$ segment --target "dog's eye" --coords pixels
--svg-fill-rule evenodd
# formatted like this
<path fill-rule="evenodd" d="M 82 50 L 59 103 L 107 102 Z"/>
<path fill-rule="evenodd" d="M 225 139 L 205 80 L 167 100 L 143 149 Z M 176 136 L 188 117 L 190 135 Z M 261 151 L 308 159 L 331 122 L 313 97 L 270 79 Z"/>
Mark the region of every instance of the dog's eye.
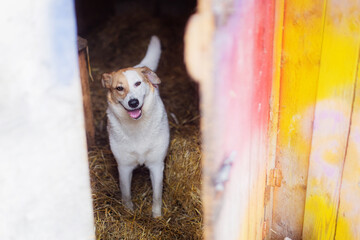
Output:
<path fill-rule="evenodd" d="M 138 82 L 136 82 L 135 85 L 136 87 L 142 84 L 141 83 L 140 81 Z"/>
<path fill-rule="evenodd" d="M 117 89 L 115 90 L 122 91 L 125 89 L 121 86 L 115 88 Z"/>

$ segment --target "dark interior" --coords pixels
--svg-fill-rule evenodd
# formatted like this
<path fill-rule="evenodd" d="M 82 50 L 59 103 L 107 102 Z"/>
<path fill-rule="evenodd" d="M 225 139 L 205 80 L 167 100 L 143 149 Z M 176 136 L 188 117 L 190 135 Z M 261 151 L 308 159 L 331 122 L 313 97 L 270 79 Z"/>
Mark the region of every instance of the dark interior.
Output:
<path fill-rule="evenodd" d="M 99 26 L 114 16 L 132 14 L 136 14 L 137 11 L 142 10 L 146 11 L 148 14 L 158 18 L 185 18 L 195 11 L 196 5 L 196 0 L 121 0 L 76 0 L 75 3 L 78 30 L 78 34 L 81 36 L 85 35 L 95 28 Z"/>

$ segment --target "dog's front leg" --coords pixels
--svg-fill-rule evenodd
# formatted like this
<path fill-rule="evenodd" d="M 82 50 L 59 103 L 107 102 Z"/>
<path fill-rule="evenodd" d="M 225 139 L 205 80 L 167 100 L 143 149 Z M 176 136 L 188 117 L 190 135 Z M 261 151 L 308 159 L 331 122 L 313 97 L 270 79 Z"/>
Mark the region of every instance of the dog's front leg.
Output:
<path fill-rule="evenodd" d="M 132 174 L 134 167 L 132 166 L 120 165 L 118 166 L 119 174 L 120 187 L 121 191 L 123 204 L 129 209 L 133 211 L 133 204 L 131 200 L 131 184 Z"/>
<path fill-rule="evenodd" d="M 163 177 L 164 163 L 162 162 L 160 163 L 154 163 L 150 165 L 148 165 L 148 167 L 150 171 L 150 176 L 152 184 L 153 192 L 153 197 L 152 214 L 154 218 L 162 216 L 161 215 L 162 197 Z"/>

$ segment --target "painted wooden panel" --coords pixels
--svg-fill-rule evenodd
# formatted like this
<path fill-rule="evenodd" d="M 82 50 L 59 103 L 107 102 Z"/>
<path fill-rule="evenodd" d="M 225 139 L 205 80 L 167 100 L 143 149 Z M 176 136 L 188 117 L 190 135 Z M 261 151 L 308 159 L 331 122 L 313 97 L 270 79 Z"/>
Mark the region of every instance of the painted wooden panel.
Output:
<path fill-rule="evenodd" d="M 337 239 L 358 239 L 359 209 L 355 203 L 360 197 L 352 193 L 359 187 L 357 125 L 353 126 L 349 137 L 359 46 L 359 1 L 321 0 L 288 1 L 279 0 L 271 2 L 253 1 L 213 2 L 212 7 L 215 21 L 213 53 L 213 76 L 201 77 L 204 72 L 198 71 L 202 85 L 203 103 L 203 119 L 205 164 L 204 168 L 206 196 L 207 226 L 212 230 L 211 239 L 259 239 L 263 212 L 270 227 L 271 239 L 282 239 L 287 236 L 293 239 L 333 239 L 335 235 L 335 224 L 337 220 Z M 282 186 L 271 191 L 264 184 L 265 178 L 264 173 L 274 167 L 282 170 L 283 177 Z M 224 169 L 228 170 L 222 190 L 218 190 L 211 184 Z M 343 167 L 345 156 L 347 160 L 344 171 L 339 213 L 338 208 Z M 261 27 L 270 29 L 273 25 L 274 16 L 270 13 L 276 9 L 275 29 L 264 31 Z M 270 104 L 270 126 L 266 115 L 269 109 L 262 104 Z M 357 114 L 356 99 L 353 120 L 359 121 Z M 273 73 L 265 72 L 273 61 Z M 265 201 L 258 197 L 265 192 Z M 262 210 L 261 204 L 266 204 L 266 211 Z M 274 53 L 264 54 L 272 49 Z M 241 117 L 236 110 L 241 109 Z M 346 156 L 348 138 L 349 144 Z"/>
<path fill-rule="evenodd" d="M 216 17 L 220 26 L 216 29 L 214 49 L 218 49 L 215 56 L 215 86 L 217 93 L 214 99 L 215 112 L 214 119 L 219 141 L 218 150 L 220 154 L 215 163 L 216 169 L 222 169 L 224 159 L 233 154 L 232 166 L 227 183 L 223 192 L 219 192 L 216 205 L 218 215 L 214 216 L 215 239 L 262 239 L 262 233 L 261 229 L 264 213 L 264 192 L 266 171 L 267 141 L 267 136 L 269 113 L 269 106 L 272 72 L 272 52 L 274 3 L 266 1 L 234 1 L 233 7 L 221 10 Z M 215 3 L 215 9 L 222 6 Z"/>
<path fill-rule="evenodd" d="M 268 156 L 266 165 L 267 167 L 267 176 L 270 176 L 270 171 L 275 168 L 276 148 L 277 137 L 278 131 L 278 125 L 280 94 L 280 86 L 281 64 L 282 42 L 283 37 L 284 5 L 284 0 L 275 1 L 274 18 L 274 27 L 273 50 L 273 64 L 272 85 L 270 103 L 269 129 L 268 144 Z M 267 185 L 265 189 L 264 204 L 265 210 L 265 221 L 263 230 L 265 239 L 270 239 L 271 235 L 270 227 L 272 226 L 273 202 L 273 188 Z"/>
<path fill-rule="evenodd" d="M 348 139 L 355 83 L 359 53 L 360 35 L 360 28 L 359 17 L 360 1 L 342 0 L 328 0 L 326 6 L 326 16 L 324 28 L 324 35 L 317 95 L 317 101 L 314 122 L 307 191 L 304 222 L 303 239 L 334 239 L 335 233 L 342 174 Z"/>
<path fill-rule="evenodd" d="M 352 114 L 350 132 L 346 154 L 345 162 L 342 179 L 340 197 L 340 202 L 337 221 L 335 239 L 340 240 L 345 240 L 360 239 L 360 80 L 359 63 L 358 63 L 355 98 L 353 105 L 353 110 Z"/>
<path fill-rule="evenodd" d="M 202 101 L 202 128 L 204 132 L 204 201 L 206 216 L 206 239 L 262 239 L 262 223 L 264 215 L 264 192 L 266 175 L 267 137 L 272 70 L 272 65 L 274 2 L 262 1 L 237 1 L 224 3 L 220 1 L 214 1 L 209 9 L 203 6 L 205 1 L 199 1 L 200 13 L 192 17 L 186 38 L 187 45 L 185 49 L 194 49 L 198 54 L 191 53 L 186 50 L 188 68 L 201 83 Z M 206 25 L 204 19 L 210 19 L 204 9 L 214 12 L 217 27 L 214 31 L 213 53 L 214 75 L 206 77 L 203 71 L 193 66 L 203 67 L 199 63 L 202 59 L 206 62 L 204 50 L 208 44 L 201 42 L 203 37 L 197 34 L 195 41 L 190 41 L 189 33 L 201 32 L 201 24 Z M 193 59 L 199 59 L 194 63 Z"/>
<path fill-rule="evenodd" d="M 254 61 L 254 76 L 252 84 L 254 85 L 254 94 L 251 101 L 252 108 L 258 111 L 253 113 L 251 121 L 255 123 L 250 137 L 254 139 L 251 150 L 253 153 L 250 160 L 250 184 L 249 225 L 249 234 L 248 239 L 263 239 L 264 207 L 264 195 L 266 184 L 266 171 L 268 154 L 269 150 L 268 145 L 268 139 L 270 100 L 273 72 L 272 68 L 273 64 L 274 21 L 275 19 L 275 5 L 274 1 L 268 1 L 255 1 L 255 17 L 254 28 L 255 32 Z"/>
<path fill-rule="evenodd" d="M 317 81 L 319 74 L 322 38 L 324 0 L 306 0 L 304 1 L 285 1 L 284 11 L 276 14 L 284 14 L 283 26 L 278 26 L 283 28 L 280 86 L 277 138 L 276 159 L 275 166 L 282 171 L 283 179 L 282 186 L 274 189 L 272 225 L 271 229 L 272 239 L 282 239 L 287 236 L 296 239 L 300 239 L 302 234 L 302 226 L 304 211 L 306 191 L 306 184 L 312 132 L 312 123 L 316 98 Z M 272 115 L 277 113 L 272 111 Z"/>

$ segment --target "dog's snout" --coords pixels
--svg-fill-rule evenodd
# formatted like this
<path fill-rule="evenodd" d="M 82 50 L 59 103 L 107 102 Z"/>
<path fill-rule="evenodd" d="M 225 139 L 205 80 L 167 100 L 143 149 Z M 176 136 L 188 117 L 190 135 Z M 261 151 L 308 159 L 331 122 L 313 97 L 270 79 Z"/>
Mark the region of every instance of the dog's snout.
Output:
<path fill-rule="evenodd" d="M 138 99 L 133 99 L 129 100 L 128 104 L 131 108 L 135 108 L 138 107 L 139 103 Z"/>

